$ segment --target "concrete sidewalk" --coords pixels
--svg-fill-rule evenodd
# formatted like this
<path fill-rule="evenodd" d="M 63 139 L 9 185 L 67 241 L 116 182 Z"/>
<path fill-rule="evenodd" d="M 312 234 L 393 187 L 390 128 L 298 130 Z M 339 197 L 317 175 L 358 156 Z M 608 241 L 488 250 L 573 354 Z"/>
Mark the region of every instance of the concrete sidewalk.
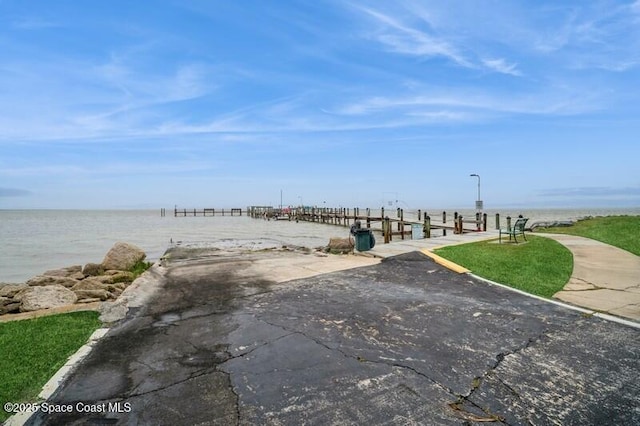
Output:
<path fill-rule="evenodd" d="M 463 234 L 452 234 L 445 237 L 436 237 L 425 239 L 412 240 L 408 239 L 404 240 L 398 239 L 384 245 L 382 237 L 376 236 L 376 244 L 374 248 L 365 252 L 359 254 L 370 255 L 375 257 L 384 258 L 412 252 L 426 250 L 430 251 L 439 247 L 469 243 L 490 239 L 498 238 L 499 234 L 498 230 L 489 230 L 485 232 L 471 232 Z"/>
<path fill-rule="evenodd" d="M 632 253 L 604 243 L 587 238 L 561 234 L 546 234 L 537 235 L 554 239 L 565 246 L 572 252 L 574 261 L 574 269 L 569 281 L 561 291 L 555 294 L 554 298 L 576 305 L 594 310 L 640 321 L 640 257 Z"/>

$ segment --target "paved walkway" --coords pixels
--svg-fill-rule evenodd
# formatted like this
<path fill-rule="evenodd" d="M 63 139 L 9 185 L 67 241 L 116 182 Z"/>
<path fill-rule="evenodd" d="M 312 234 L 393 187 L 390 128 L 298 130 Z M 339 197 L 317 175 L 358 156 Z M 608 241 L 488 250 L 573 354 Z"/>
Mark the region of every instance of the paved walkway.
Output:
<path fill-rule="evenodd" d="M 552 238 L 565 246 L 573 253 L 574 267 L 572 275 L 563 290 L 553 296 L 559 300 L 596 311 L 640 321 L 640 257 L 619 248 L 587 238 L 561 234 L 538 233 L 537 236 Z M 480 241 L 499 237 L 497 229 L 484 232 L 476 232 L 417 240 L 397 240 L 387 244 L 378 241 L 375 247 L 366 253 L 376 257 L 385 258 L 415 251 L 429 252 L 439 247 Z M 466 272 L 463 267 L 458 272 Z"/>
<path fill-rule="evenodd" d="M 445 237 L 437 237 L 426 239 L 413 240 L 407 239 L 405 240 L 397 239 L 388 244 L 384 244 L 382 237 L 376 235 L 376 244 L 374 248 L 369 251 L 364 252 L 376 257 L 385 258 L 415 251 L 419 251 L 426 250 L 430 251 L 436 248 L 446 246 L 462 244 L 490 239 L 497 238 L 499 234 L 497 230 L 491 230 L 484 232 L 473 232 L 462 234 L 452 234 Z"/>
<path fill-rule="evenodd" d="M 566 302 L 591 309 L 640 321 L 640 257 L 629 252 L 607 244 L 587 238 L 569 235 L 557 234 L 537 234 L 556 240 L 565 246 L 573 253 L 574 267 L 572 275 L 562 291 L 556 293 L 554 297 Z"/>

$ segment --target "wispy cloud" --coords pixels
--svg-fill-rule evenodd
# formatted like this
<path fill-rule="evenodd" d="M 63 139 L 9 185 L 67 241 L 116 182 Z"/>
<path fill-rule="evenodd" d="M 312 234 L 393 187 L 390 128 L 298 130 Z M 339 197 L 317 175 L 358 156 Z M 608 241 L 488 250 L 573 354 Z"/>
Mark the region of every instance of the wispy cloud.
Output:
<path fill-rule="evenodd" d="M 547 14 L 552 22 L 557 21 L 556 25 L 548 25 L 544 32 L 538 27 L 527 28 L 536 49 L 547 54 L 552 54 L 570 68 L 587 69 L 594 68 L 616 72 L 624 72 L 640 65 L 640 58 L 637 53 L 640 48 L 640 16 L 638 2 L 630 3 L 587 2 L 582 4 L 580 8 L 558 7 L 548 10 Z"/>
<path fill-rule="evenodd" d="M 390 15 L 375 10 L 370 8 L 361 7 L 360 10 L 375 20 L 379 24 L 378 29 L 370 36 L 385 46 L 390 50 L 398 53 L 416 56 L 433 57 L 441 56 L 448 59 L 462 66 L 469 67 L 473 65 L 463 57 L 457 48 L 446 41 L 434 35 L 410 26 L 402 22 L 398 19 Z"/>
<path fill-rule="evenodd" d="M 32 192 L 27 190 L 16 188 L 8 188 L 0 187 L 0 197 L 18 197 L 27 196 L 32 194 Z"/>
<path fill-rule="evenodd" d="M 424 112 L 426 107 L 429 111 L 448 110 L 450 118 L 476 118 L 478 112 L 493 114 L 568 115 L 579 114 L 596 110 L 601 107 L 598 102 L 599 93 L 595 91 L 589 92 L 578 90 L 546 90 L 534 93 L 525 92 L 521 94 L 505 93 L 468 88 L 430 89 L 412 89 L 413 94 L 401 95 L 367 97 L 348 103 L 336 108 L 334 112 L 349 115 L 388 114 L 393 112 L 407 114 Z"/>
<path fill-rule="evenodd" d="M 640 196 L 640 187 L 576 187 L 572 188 L 558 188 L 543 190 L 538 195 L 552 197 L 603 197 L 626 196 L 631 196 L 635 197 Z"/>
<path fill-rule="evenodd" d="M 55 178 L 70 177 L 120 176 L 166 174 L 189 173 L 215 169 L 220 166 L 219 162 L 202 159 L 177 159 L 165 158 L 160 161 L 150 162 L 144 159 L 127 161 L 116 159 L 104 159 L 101 164 L 91 165 L 81 165 L 65 162 L 56 163 L 52 160 L 54 164 L 40 165 L 26 165 L 0 168 L 0 176 L 18 178 L 51 176 Z M 11 187 L 3 189 L 11 191 Z M 19 192 L 14 195 L 24 195 Z"/>
<path fill-rule="evenodd" d="M 522 74 L 517 68 L 517 64 L 513 63 L 508 63 L 503 59 L 483 59 L 482 62 L 486 67 L 492 70 L 496 71 L 500 73 L 505 74 L 516 76 L 521 76 Z"/>
<path fill-rule="evenodd" d="M 419 6 L 410 2 L 407 6 L 409 14 L 413 19 L 409 23 L 401 17 L 402 13 L 398 11 L 394 13 L 386 13 L 367 7 L 357 8 L 377 24 L 376 29 L 366 35 L 384 46 L 390 51 L 395 53 L 424 58 L 435 58 L 440 57 L 451 61 L 457 65 L 468 69 L 490 71 L 512 76 L 521 76 L 522 72 L 517 67 L 517 63 L 512 63 L 503 58 L 489 58 L 483 59 L 481 55 L 473 50 L 474 43 L 466 37 L 458 35 L 454 37 L 447 33 L 438 33 L 431 24 L 430 16 L 424 5 Z M 416 14 L 420 19 L 415 19 Z"/>

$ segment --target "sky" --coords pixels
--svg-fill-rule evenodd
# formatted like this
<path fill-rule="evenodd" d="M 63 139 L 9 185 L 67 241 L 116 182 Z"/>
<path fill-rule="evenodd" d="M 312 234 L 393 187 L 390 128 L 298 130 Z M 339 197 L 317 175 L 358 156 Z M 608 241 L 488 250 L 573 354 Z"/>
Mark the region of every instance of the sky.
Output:
<path fill-rule="evenodd" d="M 406 208 L 458 207 L 472 209 L 480 188 L 485 207 L 640 207 L 640 0 L 461 1 L 259 0 L 177 0 L 85 2 L 49 0 L 0 0 L 0 209 L 231 207 L 281 204 L 306 205 L 378 207 L 392 199 Z"/>

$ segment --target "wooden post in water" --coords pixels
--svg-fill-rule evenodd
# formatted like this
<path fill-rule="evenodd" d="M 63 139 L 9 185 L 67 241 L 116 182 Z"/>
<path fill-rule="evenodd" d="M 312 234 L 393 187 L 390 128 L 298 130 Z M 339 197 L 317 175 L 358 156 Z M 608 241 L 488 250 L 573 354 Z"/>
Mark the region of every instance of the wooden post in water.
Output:
<path fill-rule="evenodd" d="M 403 209 L 400 209 L 400 221 L 398 226 L 401 233 L 401 239 L 403 240 L 405 239 L 404 230 L 404 225 Z"/>
<path fill-rule="evenodd" d="M 509 216 L 508 215 L 506 219 L 507 227 L 507 231 L 510 232 L 511 230 L 511 217 Z"/>
<path fill-rule="evenodd" d="M 496 213 L 495 216 L 495 229 L 498 230 L 500 229 L 500 217 L 499 213 Z"/>
<path fill-rule="evenodd" d="M 484 213 L 483 216 L 483 223 L 482 227 L 484 232 L 488 231 L 487 230 L 487 213 Z"/>
<path fill-rule="evenodd" d="M 370 209 L 368 208 L 366 209 L 367 215 L 366 222 L 368 230 L 371 226 L 370 215 Z"/>
<path fill-rule="evenodd" d="M 391 240 L 391 230 L 390 221 L 388 216 L 386 216 L 385 218 L 384 216 L 383 226 L 384 242 L 385 244 L 390 242 Z"/>
<path fill-rule="evenodd" d="M 476 212 L 475 217 L 476 215 L 476 230 L 479 231 L 480 231 L 481 227 L 480 220 L 480 212 Z"/>
<path fill-rule="evenodd" d="M 424 238 L 431 238 L 431 231 L 430 218 L 429 216 L 425 214 L 424 218 L 424 222 L 423 227 Z"/>
<path fill-rule="evenodd" d="M 381 207 L 381 213 L 380 220 L 382 221 L 384 220 L 385 214 L 384 216 L 385 211 L 384 207 Z"/>
<path fill-rule="evenodd" d="M 421 219 L 421 215 L 422 217 L 421 213 L 421 209 L 418 209 L 418 221 L 422 220 Z"/>
<path fill-rule="evenodd" d="M 460 215 L 458 217 L 458 226 L 459 234 L 463 234 L 463 217 L 464 216 Z"/>
<path fill-rule="evenodd" d="M 443 211 L 442 214 L 442 222 L 443 224 L 446 223 L 446 211 Z"/>

